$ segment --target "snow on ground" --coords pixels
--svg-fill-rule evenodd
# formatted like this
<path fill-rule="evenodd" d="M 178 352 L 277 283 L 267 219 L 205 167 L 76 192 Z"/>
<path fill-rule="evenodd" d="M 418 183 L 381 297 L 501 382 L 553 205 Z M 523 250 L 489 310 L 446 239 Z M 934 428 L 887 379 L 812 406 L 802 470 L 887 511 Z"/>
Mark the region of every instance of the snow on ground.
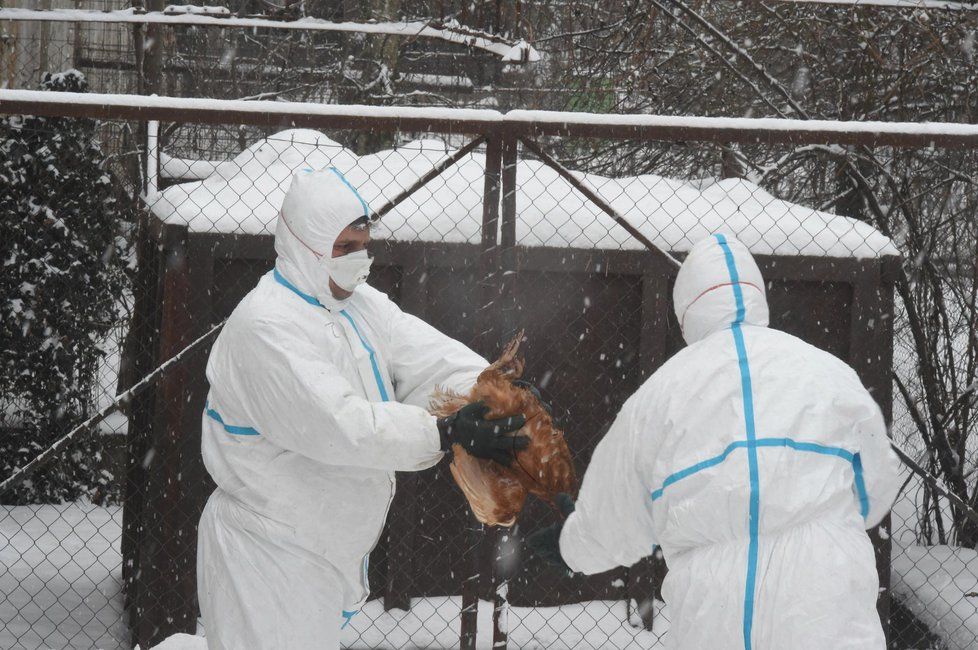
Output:
<path fill-rule="evenodd" d="M 0 649 L 75 649 L 124 647 L 128 637 L 123 618 L 120 541 L 122 512 L 120 507 L 101 507 L 79 502 L 60 505 L 0 506 Z M 629 624 L 624 601 L 594 601 L 559 607 L 536 608 L 512 607 L 508 615 L 509 640 L 511 648 L 658 648 L 669 627 L 663 603 L 655 602 L 655 630 L 642 630 L 634 613 Z M 413 598 L 411 610 L 384 611 L 382 600 L 369 601 L 344 632 L 343 646 L 356 649 L 406 647 L 449 648 L 458 647 L 461 597 Z M 177 634 L 156 647 L 160 650 L 206 650 L 202 637 Z M 479 648 L 491 648 L 492 605 L 482 601 L 479 611 Z"/>
<path fill-rule="evenodd" d="M 185 634 L 176 634 L 168 638 L 159 644 L 154 646 L 152 650 L 207 650 L 206 640 L 200 636 Z M 135 650 L 140 650 L 138 645 Z"/>
<path fill-rule="evenodd" d="M 0 649 L 26 649 L 53 648 L 62 649 L 119 648 L 128 637 L 123 620 L 120 541 L 122 512 L 120 507 L 100 507 L 82 503 L 72 503 L 61 505 L 0 506 Z"/>
<path fill-rule="evenodd" d="M 655 629 L 651 631 L 630 625 L 626 619 L 626 604 L 621 601 L 593 601 L 585 603 L 555 607 L 532 608 L 516 607 L 510 609 L 508 617 L 508 647 L 528 650 L 586 648 L 614 648 L 622 650 L 655 649 L 662 648 L 668 625 L 662 603 L 655 602 Z M 342 647 L 354 650 L 402 648 L 450 649 L 459 646 L 460 597 L 431 597 L 412 599 L 411 611 L 393 610 L 385 613 L 382 600 L 370 601 L 345 630 L 342 639 Z M 477 649 L 488 650 L 492 647 L 492 603 L 481 601 L 479 607 Z M 170 637 L 152 650 L 207 650 L 203 637 L 181 634 Z"/>
<path fill-rule="evenodd" d="M 891 580 L 893 595 L 934 633 L 944 640 L 949 650 L 973 649 L 978 638 L 978 551 L 961 547 L 905 545 L 894 539 Z"/>
<path fill-rule="evenodd" d="M 899 253 L 890 240 L 865 223 L 777 199 L 754 184 L 741 179 L 683 181 L 652 175 L 612 179 L 592 174 L 576 174 L 631 223 L 660 247 L 682 251 L 709 234 L 721 230 L 735 233 L 754 253 L 868 258 Z M 361 157 L 313 129 L 292 129 L 260 140 L 231 160 L 216 164 L 215 172 L 205 179 L 171 186 L 148 200 L 153 213 L 165 222 L 188 225 L 192 231 L 260 234 L 272 232 L 292 174 L 302 169 L 334 167 L 342 171 L 375 211 L 454 151 L 439 140 L 422 140 Z M 612 249 L 640 249 L 643 245 L 546 165 L 532 160 L 519 160 L 517 168 L 517 240 L 520 245 Z M 480 241 L 485 154 L 471 153 L 385 216 L 378 236 L 401 240 L 476 243 Z M 188 173 L 202 168 L 186 162 Z"/>
<path fill-rule="evenodd" d="M 625 601 L 591 601 L 585 603 L 543 608 L 511 607 L 508 614 L 508 647 L 529 649 L 612 648 L 661 648 L 661 638 L 669 628 L 665 614 L 657 618 L 654 632 L 629 625 Z M 461 597 L 430 597 L 412 599 L 412 608 L 408 611 L 398 610 L 384 611 L 382 600 L 369 601 L 344 631 L 343 646 L 354 649 L 417 647 L 426 648 L 458 648 Z M 492 604 L 480 601 L 477 648 L 486 649 L 492 648 Z M 662 613 L 662 604 L 657 602 L 656 615 Z"/>

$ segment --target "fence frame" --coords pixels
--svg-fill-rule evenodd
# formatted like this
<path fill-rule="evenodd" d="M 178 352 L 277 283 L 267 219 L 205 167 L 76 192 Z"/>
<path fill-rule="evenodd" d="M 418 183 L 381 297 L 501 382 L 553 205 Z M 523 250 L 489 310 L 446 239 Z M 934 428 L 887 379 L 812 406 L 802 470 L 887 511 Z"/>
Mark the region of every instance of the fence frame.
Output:
<path fill-rule="evenodd" d="M 387 108 L 227 101 L 0 90 L 0 112 L 69 117 L 241 124 L 329 129 L 430 131 L 476 135 L 466 148 L 486 143 L 482 239 L 478 246 L 482 313 L 477 319 L 490 325 L 473 334 L 474 347 L 482 353 L 514 325 L 512 278 L 524 255 L 516 243 L 515 165 L 520 140 L 532 150 L 532 137 L 551 136 L 676 141 L 813 144 L 855 144 L 867 146 L 978 148 L 978 125 L 857 124 L 772 120 L 594 115 L 514 111 L 504 115 L 493 111 Z M 779 272 L 801 280 L 853 280 L 850 343 L 868 343 L 880 335 L 865 326 L 882 311 L 892 313 L 893 295 L 878 289 L 895 279 L 900 258 L 862 260 L 813 257 L 773 258 L 758 256 L 762 271 L 777 266 Z M 188 244 L 186 227 L 165 225 L 146 217 L 139 249 L 164 273 L 155 309 L 186 302 L 212 317 L 210 305 L 192 297 L 186 268 L 193 256 L 187 245 L 211 255 L 244 250 L 258 258 L 269 253 L 262 236 L 241 235 L 224 242 Z M 499 545 L 496 536 L 488 535 L 470 576 L 464 580 L 460 646 L 474 649 L 479 594 L 497 594 L 492 559 Z M 126 580 L 173 579 L 182 597 L 159 603 L 171 622 L 140 620 L 134 635 L 145 643 L 165 632 L 192 629 L 196 622 L 195 598 L 180 581 L 177 567 L 160 566 L 160 576 L 127 576 Z M 180 433 L 193 415 L 176 406 L 182 399 L 188 366 L 164 379 L 156 398 L 174 405 L 180 416 L 162 424 L 162 457 L 179 458 Z M 158 314 L 161 330 L 148 323 L 132 324 L 157 343 L 161 361 L 180 350 L 196 332 L 177 313 Z M 664 316 L 669 275 L 660 270 L 645 288 L 642 340 L 643 367 L 650 356 L 644 349 L 665 345 L 650 334 Z M 890 396 L 890 356 L 872 360 L 855 356 L 849 360 L 876 395 Z M 385 212 L 462 158 L 453 156 L 386 205 Z M 874 534 L 881 584 L 889 585 L 889 541 Z M 506 633 L 500 622 L 506 608 L 505 599 L 495 595 L 493 647 L 505 647 Z M 165 487 L 178 484 L 176 464 L 168 482 L 159 476 L 160 492 L 167 500 L 178 498 Z M 129 486 L 147 478 L 133 462 L 126 480 Z M 643 264 L 644 255 L 632 251 L 621 254 L 627 264 Z M 880 597 L 880 618 L 888 620 L 888 598 Z M 889 422 L 891 401 L 883 399 L 884 412 Z M 164 526 L 179 530 L 177 521 L 163 521 Z M 396 591 L 393 574 L 387 591 Z M 478 530 L 472 541 L 484 539 Z M 142 296 L 147 307 L 153 298 Z"/>
<path fill-rule="evenodd" d="M 761 144 L 824 144 L 926 148 L 978 148 L 978 125 L 948 123 L 856 122 L 770 118 L 737 118 L 643 115 L 614 115 L 565 112 L 515 110 L 504 113 L 492 110 L 318 104 L 301 102 L 251 101 L 0 89 L 0 113 L 123 120 L 218 124 L 233 123 L 269 127 L 460 133 L 484 135 L 540 137 L 545 136 L 618 139 Z"/>

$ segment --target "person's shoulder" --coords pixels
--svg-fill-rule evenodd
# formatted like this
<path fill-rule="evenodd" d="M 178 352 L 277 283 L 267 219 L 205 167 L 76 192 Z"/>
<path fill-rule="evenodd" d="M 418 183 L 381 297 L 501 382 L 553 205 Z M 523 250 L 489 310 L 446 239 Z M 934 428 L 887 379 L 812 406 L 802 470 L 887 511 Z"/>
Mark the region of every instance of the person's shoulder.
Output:
<path fill-rule="evenodd" d="M 842 370 L 846 370 L 850 372 L 854 372 L 848 364 L 836 355 L 805 340 L 795 335 L 777 329 L 769 328 L 764 328 L 768 336 L 782 346 L 790 347 L 800 353 L 808 356 L 814 360 L 820 361 L 829 366 Z"/>
<path fill-rule="evenodd" d="M 238 332 L 260 332 L 268 330 L 283 332 L 295 331 L 297 334 L 303 330 L 303 326 L 309 319 L 301 317 L 301 310 L 309 310 L 313 308 L 296 297 L 286 288 L 275 282 L 270 273 L 263 276 L 258 283 L 239 303 L 232 312 L 225 327 L 226 330 Z"/>
<path fill-rule="evenodd" d="M 691 367 L 699 367 L 699 363 L 705 361 L 713 363 L 717 359 L 718 351 L 729 347 L 727 339 L 723 338 L 724 332 L 729 338 L 729 330 L 725 329 L 710 335 L 699 341 L 684 346 L 667 359 L 655 372 L 650 379 L 658 377 L 657 381 L 662 381 L 677 372 L 687 370 Z"/>
<path fill-rule="evenodd" d="M 784 363 L 792 366 L 794 372 L 798 373 L 803 372 L 825 387 L 833 386 L 841 390 L 861 388 L 863 385 L 855 370 L 844 360 L 831 352 L 806 341 L 796 336 L 780 330 L 769 328 L 764 328 L 762 344 L 768 353 L 779 357 Z"/>
<path fill-rule="evenodd" d="M 397 308 L 387 294 L 368 284 L 363 284 L 358 286 L 354 294 L 353 299 L 363 304 L 376 305 L 387 307 L 393 306 Z"/>
<path fill-rule="evenodd" d="M 400 307 L 385 293 L 367 284 L 359 285 L 350 300 L 350 304 L 372 322 L 388 321 L 396 315 L 401 313 Z"/>

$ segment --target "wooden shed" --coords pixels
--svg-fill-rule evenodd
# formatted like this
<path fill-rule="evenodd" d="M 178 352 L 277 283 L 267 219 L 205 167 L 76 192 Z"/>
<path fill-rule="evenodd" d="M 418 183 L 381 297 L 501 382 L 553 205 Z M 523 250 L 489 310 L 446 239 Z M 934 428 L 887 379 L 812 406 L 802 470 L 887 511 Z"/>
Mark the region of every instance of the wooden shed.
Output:
<path fill-rule="evenodd" d="M 675 268 L 639 243 L 539 161 L 508 159 L 497 150 L 468 155 L 386 214 L 372 246 L 376 258 L 370 282 L 404 308 L 491 358 L 514 330 L 525 328 L 528 376 L 544 387 L 558 411 L 567 414 L 567 438 L 582 474 L 592 451 L 626 398 L 683 343 L 670 306 Z M 892 243 L 866 224 L 780 201 L 743 180 L 685 182 L 650 176 L 619 180 L 580 176 L 654 242 L 680 256 L 696 240 L 719 229 L 735 233 L 751 247 L 766 279 L 773 324 L 853 364 L 890 418 L 893 291 L 899 261 Z M 140 376 L 221 321 L 274 263 L 273 222 L 292 171 L 306 167 L 338 166 L 376 208 L 409 185 L 452 150 L 429 140 L 360 158 L 315 131 L 289 131 L 263 140 L 200 180 L 168 187 L 151 197 L 140 251 L 136 335 L 152 344 L 133 361 Z M 142 644 L 196 626 L 195 574 L 196 523 L 212 487 L 200 458 L 200 423 L 207 387 L 204 370 L 208 349 L 201 349 L 163 380 L 153 394 L 132 406 L 124 562 L 135 635 Z M 398 475 L 398 490 L 386 531 L 370 560 L 372 597 L 384 597 L 386 607 L 409 607 L 411 598 L 461 594 L 465 580 L 481 572 L 477 587 L 484 598 L 492 597 L 496 538 L 474 548 L 479 529 L 443 463 L 428 473 Z M 530 560 L 513 571 L 507 598 L 513 605 L 553 605 L 592 600 L 648 600 L 655 591 L 663 569 L 652 561 L 587 579 L 559 577 Z M 540 503 L 531 503 L 523 517 L 533 528 L 553 517 Z M 877 540 L 881 585 L 888 586 L 889 548 L 885 538 Z M 883 591 L 881 613 L 885 618 L 887 597 Z"/>

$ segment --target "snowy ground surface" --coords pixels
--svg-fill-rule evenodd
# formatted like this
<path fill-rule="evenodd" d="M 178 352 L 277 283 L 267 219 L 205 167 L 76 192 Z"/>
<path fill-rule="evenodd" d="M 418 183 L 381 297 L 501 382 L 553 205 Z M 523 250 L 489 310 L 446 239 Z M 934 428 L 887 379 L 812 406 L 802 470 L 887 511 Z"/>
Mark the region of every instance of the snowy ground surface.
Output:
<path fill-rule="evenodd" d="M 904 547 L 895 539 L 891 579 L 893 595 L 937 636 L 944 640 L 949 650 L 975 649 L 978 638 L 978 551 L 961 547 L 933 546 L 926 547 L 912 545 Z"/>
<path fill-rule="evenodd" d="M 508 647 L 533 649 L 608 648 L 662 648 L 661 640 L 668 628 L 667 615 L 657 616 L 654 631 L 645 631 L 636 620 L 629 624 L 624 601 L 591 601 L 586 603 L 546 608 L 512 607 L 508 615 Z M 369 601 L 360 615 L 354 617 L 343 638 L 344 647 L 360 649 L 416 647 L 431 648 L 453 648 L 459 645 L 459 617 L 461 606 L 461 597 L 413 599 L 411 611 L 394 610 L 385 612 L 381 601 Z M 477 648 L 492 648 L 492 604 L 481 601 L 479 611 Z M 657 602 L 655 615 L 661 614 L 664 606 Z"/>
<path fill-rule="evenodd" d="M 120 535 L 122 515 L 121 508 L 79 504 L 0 507 L 0 649 L 52 649 L 123 648 L 127 635 L 122 615 Z M 629 625 L 624 601 L 597 601 L 554 608 L 511 608 L 508 620 L 510 648 L 657 648 L 669 625 L 662 603 L 655 603 L 656 626 L 652 632 L 640 628 L 635 613 Z M 345 631 L 344 644 L 351 648 L 452 648 L 458 646 L 460 597 L 413 599 L 411 611 L 394 610 L 385 612 L 381 601 L 370 601 Z M 479 648 L 491 648 L 492 606 L 483 601 L 479 615 Z M 156 647 L 166 650 L 205 649 L 203 638 L 179 634 Z"/>
<path fill-rule="evenodd" d="M 0 649 L 72 648 L 118 648 L 127 637 L 122 619 L 121 570 L 120 541 L 122 512 L 120 507 L 101 507 L 79 503 L 75 504 L 12 507 L 0 505 Z"/>
<path fill-rule="evenodd" d="M 82 504 L 0 507 L 0 649 L 78 648 L 119 648 L 127 637 L 122 617 L 119 540 L 121 531 L 121 508 Z M 944 641 L 949 649 L 974 648 L 978 633 L 978 551 L 958 548 L 914 545 L 912 531 L 895 524 L 893 539 L 893 596 Z M 511 608 L 508 616 L 509 648 L 661 648 L 668 630 L 668 611 L 662 603 L 655 602 L 655 630 L 643 631 L 634 617 L 629 623 L 624 601 L 598 601 L 553 608 Z M 413 599 L 411 611 L 384 611 L 382 601 L 370 601 L 345 631 L 344 646 L 351 648 L 452 648 L 458 646 L 460 601 L 458 597 Z M 204 640 L 198 636 L 178 635 L 157 646 L 161 650 L 207 650 Z M 482 602 L 479 613 L 479 648 L 491 648 L 492 605 Z M 906 500 L 899 503 L 893 519 L 908 514 L 913 502 Z"/>
<path fill-rule="evenodd" d="M 663 603 L 655 602 L 655 630 L 647 631 L 627 623 L 625 602 L 617 601 L 593 601 L 581 604 L 544 608 L 512 608 L 509 613 L 508 648 L 568 650 L 572 648 L 614 648 L 623 650 L 654 649 L 664 648 L 664 636 L 668 627 Z M 459 629 L 460 597 L 413 598 L 411 611 L 393 610 L 385 613 L 382 601 L 370 601 L 344 632 L 343 647 L 352 649 L 417 648 L 440 649 L 457 648 L 459 643 Z M 481 650 L 489 650 L 492 646 L 492 604 L 480 601 L 477 647 Z M 172 636 L 152 650 L 207 650 L 203 637 L 182 634 Z M 640 625 L 636 618 L 632 624 Z"/>
<path fill-rule="evenodd" d="M 258 234 L 273 233 L 277 216 L 293 174 L 305 168 L 320 169 L 332 166 L 343 172 L 375 211 L 455 151 L 439 140 L 421 140 L 361 157 L 315 130 L 293 129 L 259 140 L 232 160 L 215 163 L 164 158 L 165 172 L 169 175 L 197 178 L 209 167 L 214 171 L 204 179 L 172 186 L 147 199 L 153 212 L 165 222 L 189 225 L 191 231 Z M 738 179 L 682 181 L 655 175 L 616 178 L 574 173 L 641 231 L 663 248 L 683 251 L 705 236 L 721 230 L 734 233 L 756 253 L 868 258 L 898 253 L 891 241 L 866 223 L 780 200 L 748 181 Z M 553 170 L 537 161 L 524 159 L 517 164 L 517 242 L 522 245 L 592 249 L 640 249 L 644 246 Z M 399 240 L 476 243 L 480 241 L 485 154 L 472 152 L 386 215 L 377 236 Z"/>

